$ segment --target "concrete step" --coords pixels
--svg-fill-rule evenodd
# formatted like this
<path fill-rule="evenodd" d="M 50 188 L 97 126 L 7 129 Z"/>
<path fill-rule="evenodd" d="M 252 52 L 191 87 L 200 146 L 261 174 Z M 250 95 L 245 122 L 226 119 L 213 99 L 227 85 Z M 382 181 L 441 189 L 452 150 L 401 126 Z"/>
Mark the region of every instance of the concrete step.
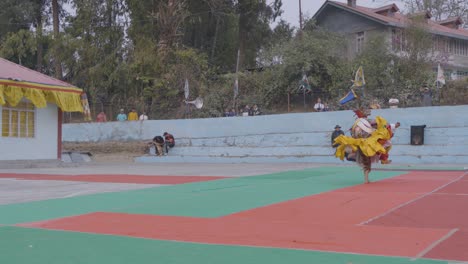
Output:
<path fill-rule="evenodd" d="M 328 145 L 331 140 L 331 131 L 315 131 L 317 132 L 299 133 L 274 133 L 258 135 L 249 135 L 207 138 L 177 138 L 177 146 L 198 146 L 203 147 L 207 146 L 214 147 L 229 147 L 233 146 L 244 147 L 252 147 L 256 146 L 261 147 L 301 146 L 322 145 Z M 434 145 L 454 145 L 468 142 L 468 133 L 466 133 L 466 128 L 429 128 L 425 130 L 425 144 Z M 392 140 L 395 144 L 410 144 L 410 128 L 399 128 Z M 349 136 L 350 133 L 345 134 Z"/>
<path fill-rule="evenodd" d="M 227 156 L 189 156 L 143 156 L 135 158 L 135 162 L 150 163 L 283 163 L 329 163 L 334 164 L 353 163 L 346 161 L 342 161 L 331 155 L 299 156 L 245 156 L 241 157 Z M 389 158 L 392 160 L 392 164 L 460 164 L 468 166 L 468 155 L 462 156 L 451 156 L 429 155 L 422 156 L 406 155 L 393 155 Z"/>
<path fill-rule="evenodd" d="M 270 147 L 239 147 L 235 146 L 227 147 L 200 147 L 196 146 L 186 147 L 181 147 L 177 146 L 169 151 L 170 156 L 210 156 L 231 157 L 260 156 L 264 157 L 273 156 L 326 156 L 334 155 L 335 149 L 328 145 L 326 146 L 292 146 Z M 411 156 L 419 156 L 431 153 L 434 155 L 459 156 L 468 155 L 467 148 L 468 150 L 468 145 L 423 145 L 419 146 L 407 145 L 394 145 L 391 151 L 391 156 L 398 156 L 402 155 Z"/>
<path fill-rule="evenodd" d="M 93 155 L 89 152 L 62 152 L 62 156 L 61 161 L 65 163 L 80 163 L 91 162 L 92 160 L 91 156 Z"/>

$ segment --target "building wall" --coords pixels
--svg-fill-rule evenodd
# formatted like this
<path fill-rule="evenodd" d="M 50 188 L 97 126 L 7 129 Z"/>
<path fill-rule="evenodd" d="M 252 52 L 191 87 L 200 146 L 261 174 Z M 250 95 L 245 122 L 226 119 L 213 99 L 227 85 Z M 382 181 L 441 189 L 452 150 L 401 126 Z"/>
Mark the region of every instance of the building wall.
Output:
<path fill-rule="evenodd" d="M 349 44 L 347 54 L 351 58 L 356 54 L 356 32 L 365 32 L 365 37 L 366 41 L 378 34 L 383 34 L 388 40 L 389 48 L 391 48 L 391 40 L 392 36 L 391 31 L 391 27 L 387 27 L 374 21 L 341 9 L 334 7 L 328 7 L 317 19 L 317 25 L 327 30 L 345 35 Z M 453 72 L 452 80 L 458 78 L 457 72 L 468 73 L 468 56 L 455 54 L 452 52 L 448 53 L 448 47 L 445 55 L 442 57 L 446 58 L 441 62 L 448 65 L 446 69 L 449 72 Z M 446 37 L 438 37 L 446 41 L 450 41 L 450 39 Z"/>
<path fill-rule="evenodd" d="M 37 108 L 35 116 L 36 133 L 34 138 L 16 138 L 0 137 L 0 160 L 40 160 L 57 159 L 57 146 L 58 142 L 57 138 L 58 128 L 57 124 L 58 112 L 57 106 L 49 103 L 46 108 Z M 0 105 L 0 113 L 2 108 Z M 0 127 L 2 122 L 0 119 Z"/>
<path fill-rule="evenodd" d="M 317 21 L 317 25 L 329 31 L 345 35 L 345 37 L 348 43 L 347 55 L 351 58 L 356 54 L 357 47 L 356 34 L 359 32 L 364 32 L 366 41 L 379 34 L 386 34 L 387 32 L 385 26 L 356 14 L 351 13 L 335 7 L 330 7 L 321 14 Z"/>

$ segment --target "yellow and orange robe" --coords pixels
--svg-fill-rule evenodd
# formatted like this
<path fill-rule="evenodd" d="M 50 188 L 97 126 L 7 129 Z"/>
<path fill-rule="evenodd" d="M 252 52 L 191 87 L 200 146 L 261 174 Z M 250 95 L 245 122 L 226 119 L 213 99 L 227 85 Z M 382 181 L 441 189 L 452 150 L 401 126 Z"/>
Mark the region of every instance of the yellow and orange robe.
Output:
<path fill-rule="evenodd" d="M 355 138 L 347 136 L 342 135 L 336 138 L 334 142 L 339 144 L 334 155 L 344 161 L 345 155 L 345 148 L 351 148 L 353 152 L 356 152 L 365 157 L 369 158 L 378 157 L 378 155 L 387 154 L 388 150 L 381 144 L 388 140 L 392 137 L 392 132 L 387 128 L 390 126 L 384 118 L 377 116 L 375 120 L 377 125 L 375 130 L 371 133 L 369 137 L 363 138 Z M 364 164 L 360 164 L 361 166 Z"/>

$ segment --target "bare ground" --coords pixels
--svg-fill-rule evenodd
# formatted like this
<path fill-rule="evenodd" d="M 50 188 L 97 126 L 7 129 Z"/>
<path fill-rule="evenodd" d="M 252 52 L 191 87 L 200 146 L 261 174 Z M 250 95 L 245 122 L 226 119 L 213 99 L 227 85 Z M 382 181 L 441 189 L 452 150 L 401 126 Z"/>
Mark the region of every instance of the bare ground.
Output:
<path fill-rule="evenodd" d="M 132 162 L 135 157 L 141 156 L 145 154 L 144 150 L 146 142 L 144 141 L 118 142 L 120 141 L 111 141 L 107 142 L 64 142 L 62 146 L 63 151 L 85 152 L 89 152 L 93 155 L 93 160 L 99 162 Z"/>

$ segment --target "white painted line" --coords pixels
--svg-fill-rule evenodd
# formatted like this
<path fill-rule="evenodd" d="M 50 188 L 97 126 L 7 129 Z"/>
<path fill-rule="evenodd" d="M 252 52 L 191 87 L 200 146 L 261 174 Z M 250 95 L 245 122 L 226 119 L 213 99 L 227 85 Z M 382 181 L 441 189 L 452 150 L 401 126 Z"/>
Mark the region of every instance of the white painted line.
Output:
<path fill-rule="evenodd" d="M 435 241 L 422 251 L 418 254 L 412 259 L 413 261 L 423 257 L 425 255 L 434 248 L 441 243 L 446 240 L 459 230 L 460 229 L 457 228 L 450 230 L 448 233 L 439 239 Z"/>
<path fill-rule="evenodd" d="M 434 193 L 441 189 L 442 189 L 449 185 L 458 181 L 468 174 L 468 172 L 467 172 L 462 175 L 451 181 L 431 191 L 404 203 L 397 206 L 381 214 L 367 220 L 358 224 L 358 226 L 360 226 L 368 224 L 373 221 L 374 221 L 391 213 L 403 207 L 421 199 Z"/>
<path fill-rule="evenodd" d="M 85 191 L 81 191 L 73 193 L 72 193 L 68 195 L 63 196 L 62 198 L 68 198 L 83 194 L 86 193 L 94 191 L 92 190 L 83 190 Z"/>
<path fill-rule="evenodd" d="M 468 196 L 468 193 L 437 193 L 437 195 L 447 195 L 462 196 Z"/>

